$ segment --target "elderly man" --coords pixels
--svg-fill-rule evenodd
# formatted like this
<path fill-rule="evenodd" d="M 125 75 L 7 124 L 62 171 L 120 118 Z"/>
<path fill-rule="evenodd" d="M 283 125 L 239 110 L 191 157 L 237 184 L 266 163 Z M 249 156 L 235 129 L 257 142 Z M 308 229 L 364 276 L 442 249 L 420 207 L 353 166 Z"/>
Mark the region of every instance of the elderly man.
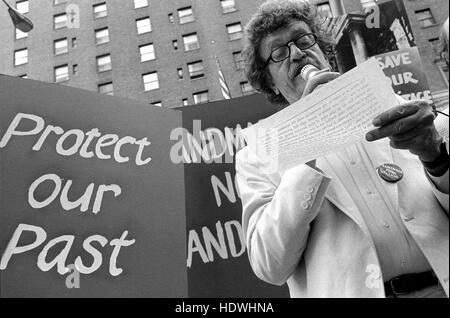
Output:
<path fill-rule="evenodd" d="M 267 173 L 258 157 L 246 147 L 239 152 L 236 159 L 237 181 L 243 206 L 243 228 L 251 266 L 258 277 L 271 284 L 280 285 L 287 283 L 292 297 L 448 297 L 449 288 L 448 155 L 433 124 L 434 115 L 430 106 L 422 102 L 405 103 L 374 118 L 373 124 L 377 128 L 367 133 L 366 140 L 339 152 L 293 168 L 283 173 Z M 327 54 L 333 53 L 330 43 L 320 29 L 321 21 L 314 8 L 307 1 L 273 0 L 263 4 L 247 25 L 245 46 L 246 74 L 252 85 L 281 108 L 293 103 L 310 93 L 316 88 L 336 78 L 339 74 L 328 71 Z M 305 64 L 311 64 L 323 71 L 307 81 L 298 74 Z M 384 173 L 390 166 L 394 174 Z"/>

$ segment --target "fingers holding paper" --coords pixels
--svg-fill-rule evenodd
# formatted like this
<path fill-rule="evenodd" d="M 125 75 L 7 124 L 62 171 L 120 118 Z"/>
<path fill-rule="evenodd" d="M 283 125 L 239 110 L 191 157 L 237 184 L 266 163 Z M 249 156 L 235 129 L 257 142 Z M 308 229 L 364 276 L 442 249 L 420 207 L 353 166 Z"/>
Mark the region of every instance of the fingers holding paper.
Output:
<path fill-rule="evenodd" d="M 373 141 L 388 137 L 392 148 L 399 149 L 406 149 L 417 156 L 423 161 L 432 162 L 439 154 L 441 139 L 434 125 L 435 116 L 430 105 L 423 101 L 412 101 L 395 107 L 377 116 L 373 121 L 373 125 L 377 128 L 367 133 L 366 138 L 367 141 Z"/>

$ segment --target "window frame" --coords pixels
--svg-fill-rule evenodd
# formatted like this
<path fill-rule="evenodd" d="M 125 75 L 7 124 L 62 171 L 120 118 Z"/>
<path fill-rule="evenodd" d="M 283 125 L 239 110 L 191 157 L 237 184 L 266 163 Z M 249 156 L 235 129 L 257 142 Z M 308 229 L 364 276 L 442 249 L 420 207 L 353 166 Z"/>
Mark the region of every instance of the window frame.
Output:
<path fill-rule="evenodd" d="M 98 84 L 98 93 L 104 95 L 114 96 L 114 88 L 113 81 L 109 81 L 111 82 L 107 82 Z M 111 91 L 102 92 L 101 89 L 103 87 L 109 86 L 107 85 L 111 85 Z"/>
<path fill-rule="evenodd" d="M 57 83 L 65 82 L 70 80 L 69 64 L 64 64 L 63 65 L 57 66 L 54 67 L 54 82 Z M 57 72 L 56 74 L 57 69 L 63 69 L 61 68 L 66 68 L 67 70 L 67 78 L 62 80 L 57 80 Z"/>
<path fill-rule="evenodd" d="M 205 77 L 205 68 L 204 64 L 202 60 L 198 60 L 193 62 L 187 63 L 188 73 L 189 73 L 189 77 L 191 80 Z M 198 70 L 195 70 L 191 71 L 191 67 L 196 65 L 200 65 L 202 67 Z"/>
<path fill-rule="evenodd" d="M 69 47 L 68 38 L 66 37 L 63 38 L 55 39 L 53 42 L 54 56 L 58 56 L 60 55 L 67 54 L 69 51 Z M 61 52 L 58 53 L 57 50 L 56 44 L 64 41 L 65 41 L 65 51 Z"/>
<path fill-rule="evenodd" d="M 238 10 L 236 5 L 236 1 L 234 0 L 220 0 L 221 7 L 222 9 L 222 13 L 225 14 L 234 12 Z M 230 6 L 224 7 L 224 3 L 228 1 L 231 2 L 231 1 L 233 2 L 233 6 Z"/>
<path fill-rule="evenodd" d="M 181 8 L 177 10 L 179 24 L 185 24 L 190 23 L 195 21 L 195 18 L 192 6 L 188 6 L 188 7 Z M 188 11 L 186 10 L 190 10 L 190 14 L 188 15 L 183 15 L 182 17 L 181 13 L 184 11 Z"/>
<path fill-rule="evenodd" d="M 189 51 L 193 51 L 199 49 L 200 47 L 200 43 L 198 35 L 195 31 L 194 33 L 191 33 L 183 35 L 182 36 L 183 41 L 184 49 L 185 52 Z M 195 48 L 189 48 L 189 50 L 187 46 L 195 42 L 186 43 L 185 39 L 186 40 L 189 37 L 191 37 L 194 36 L 196 37 L 196 39 L 195 43 L 197 44 Z"/>
<path fill-rule="evenodd" d="M 147 34 L 148 33 L 152 32 L 152 29 L 151 20 L 149 16 L 147 16 L 145 17 L 139 18 L 135 20 L 136 25 L 137 35 Z M 147 19 L 149 23 L 148 24 L 149 30 L 144 32 L 140 32 L 140 28 L 141 29 L 144 27 L 139 28 L 138 23 L 143 21 L 147 21 Z M 144 26 L 147 27 L 147 26 L 148 25 Z"/>
<path fill-rule="evenodd" d="M 29 55 L 28 48 L 26 47 L 24 48 L 18 49 L 14 51 L 14 66 L 16 67 L 28 64 L 29 60 Z M 26 52 L 26 55 L 21 57 L 19 56 L 17 56 L 19 52 Z M 25 62 L 18 64 L 17 62 L 20 60 L 25 60 Z"/>
<path fill-rule="evenodd" d="M 94 33 L 96 45 L 101 45 L 106 44 L 110 42 L 110 38 L 109 29 L 108 27 L 104 27 L 99 29 L 94 30 Z M 97 41 L 101 38 L 97 37 L 98 33 L 102 32 L 103 31 L 107 31 L 107 41 L 103 42 L 102 42 Z M 104 36 L 103 38 L 105 38 Z"/>
<path fill-rule="evenodd" d="M 93 4 L 93 19 L 95 20 L 107 17 L 108 15 L 108 9 L 107 4 L 106 2 L 103 2 L 99 3 Z M 96 11 L 97 8 L 101 7 L 104 6 L 105 8 L 105 10 L 97 12 Z"/>
<path fill-rule="evenodd" d="M 153 41 L 152 43 L 143 44 L 139 46 L 139 50 L 140 58 L 141 63 L 142 63 L 154 60 L 156 59 L 156 56 L 155 49 Z M 144 59 L 142 58 L 146 55 L 148 55 L 151 53 L 142 53 L 142 49 L 145 47 L 149 47 L 150 45 L 152 48 L 152 58 L 148 59 Z"/>
<path fill-rule="evenodd" d="M 53 29 L 55 30 L 59 30 L 67 28 L 67 24 L 68 18 L 67 13 L 62 13 L 53 15 Z M 57 22 L 56 19 L 60 17 L 65 17 L 65 21 L 63 22 Z M 62 25 L 58 27 L 57 26 L 57 25 Z"/>
<path fill-rule="evenodd" d="M 154 72 L 150 72 L 143 74 L 142 73 L 142 78 L 144 86 L 144 91 L 147 92 L 156 90 L 160 88 L 159 82 L 159 78 L 158 73 L 157 71 L 152 71 Z M 146 82 L 145 80 L 146 76 L 150 76 L 148 75 L 156 75 L 156 80 L 152 81 L 150 81 Z M 147 85 L 151 84 L 156 82 L 157 83 L 157 87 L 153 88 L 147 89 Z"/>
<path fill-rule="evenodd" d="M 193 93 L 194 104 L 196 105 L 206 103 L 210 102 L 209 101 L 209 90 L 203 90 L 205 91 L 201 91 Z M 200 96 L 202 94 L 206 94 L 206 100 L 204 101 L 197 102 L 196 100 L 196 96 Z"/>
<path fill-rule="evenodd" d="M 239 40 L 243 38 L 243 29 L 242 24 L 241 22 L 237 22 L 235 23 L 227 24 L 226 27 L 229 41 L 234 41 Z M 235 26 L 239 26 L 240 27 L 240 31 L 230 33 L 230 28 Z"/>
<path fill-rule="evenodd" d="M 96 59 L 97 73 L 101 73 L 111 71 L 112 69 L 112 58 L 110 53 L 106 53 L 108 54 L 99 55 L 101 56 L 96 56 Z M 109 57 L 109 68 L 107 69 L 100 69 L 101 65 L 99 63 L 100 60 L 108 57 Z M 104 64 L 102 65 L 106 65 L 108 64 Z"/>

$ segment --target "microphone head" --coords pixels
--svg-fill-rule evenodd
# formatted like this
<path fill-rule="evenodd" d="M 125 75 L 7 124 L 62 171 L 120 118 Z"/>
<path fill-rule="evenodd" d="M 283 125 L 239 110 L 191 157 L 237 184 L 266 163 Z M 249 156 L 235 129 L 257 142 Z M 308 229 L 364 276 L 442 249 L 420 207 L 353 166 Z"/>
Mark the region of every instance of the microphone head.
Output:
<path fill-rule="evenodd" d="M 300 74 L 302 78 L 306 81 L 307 81 L 312 77 L 318 72 L 319 72 L 319 69 L 314 66 L 310 64 L 306 64 L 302 69 Z"/>

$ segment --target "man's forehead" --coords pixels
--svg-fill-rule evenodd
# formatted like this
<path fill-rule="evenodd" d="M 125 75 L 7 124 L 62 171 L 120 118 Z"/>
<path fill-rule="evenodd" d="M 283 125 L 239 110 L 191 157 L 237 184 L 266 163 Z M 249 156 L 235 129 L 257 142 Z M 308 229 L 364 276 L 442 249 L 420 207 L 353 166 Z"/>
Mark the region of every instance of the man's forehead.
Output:
<path fill-rule="evenodd" d="M 273 47 L 277 45 L 285 44 L 285 42 L 290 40 L 292 35 L 295 33 L 309 33 L 312 31 L 307 24 L 303 21 L 292 21 L 285 26 L 280 28 L 269 34 L 264 38 L 263 43 L 264 44 L 270 47 Z"/>

